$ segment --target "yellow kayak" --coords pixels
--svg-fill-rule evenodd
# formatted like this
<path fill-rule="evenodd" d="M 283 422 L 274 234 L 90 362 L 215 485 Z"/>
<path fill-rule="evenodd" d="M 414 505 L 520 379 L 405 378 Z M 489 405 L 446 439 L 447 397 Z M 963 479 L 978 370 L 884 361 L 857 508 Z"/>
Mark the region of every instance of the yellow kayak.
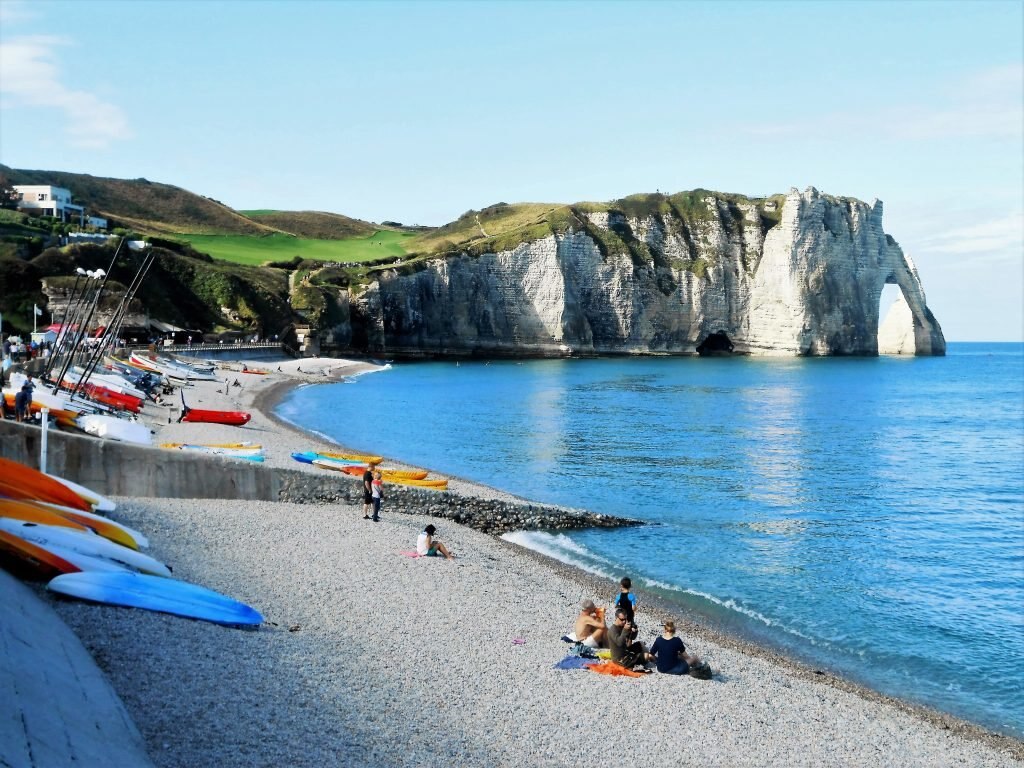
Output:
<path fill-rule="evenodd" d="M 421 480 L 409 479 L 393 479 L 392 483 L 438 490 L 447 490 L 448 484 L 448 480 L 444 479 L 429 480 L 425 479 Z"/>
<path fill-rule="evenodd" d="M 339 453 L 317 452 L 320 456 L 360 462 L 368 464 L 378 464 L 384 461 L 383 457 L 379 456 Z"/>

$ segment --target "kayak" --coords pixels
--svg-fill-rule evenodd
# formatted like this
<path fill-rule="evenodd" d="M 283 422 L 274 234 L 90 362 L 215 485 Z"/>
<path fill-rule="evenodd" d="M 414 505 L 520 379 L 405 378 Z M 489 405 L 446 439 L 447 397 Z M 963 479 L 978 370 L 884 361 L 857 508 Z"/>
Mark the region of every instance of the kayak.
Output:
<path fill-rule="evenodd" d="M 90 503 L 94 510 L 100 512 L 110 512 L 116 509 L 115 503 L 111 500 L 86 487 L 55 475 L 47 473 L 47 476 L 64 485 Z"/>
<path fill-rule="evenodd" d="M 419 487 L 436 490 L 447 490 L 448 484 L 448 479 L 423 479 L 419 480 L 413 479 L 395 479 L 389 482 L 397 484 Z"/>
<path fill-rule="evenodd" d="M 251 414 L 247 412 L 235 411 L 222 411 L 186 408 L 183 415 L 179 418 L 179 422 L 214 423 L 237 426 L 245 425 L 251 418 Z"/>
<path fill-rule="evenodd" d="M 0 494 L 13 498 L 46 501 L 80 510 L 87 511 L 92 509 L 91 503 L 73 490 L 45 474 L 27 465 L 0 457 Z"/>
<path fill-rule="evenodd" d="M 237 459 L 259 462 L 263 462 L 265 459 L 261 449 L 238 448 L 240 449 L 188 444 L 179 444 L 175 446 L 167 446 L 169 450 L 176 450 L 194 453 L 199 453 Z"/>
<path fill-rule="evenodd" d="M 87 526 L 63 516 L 51 509 L 33 502 L 0 497 L 0 518 L 3 518 L 52 526 L 62 526 L 74 530 L 84 531 L 89 530 Z"/>
<path fill-rule="evenodd" d="M 200 586 L 181 581 L 127 572 L 121 573 L 94 573 L 71 573 L 54 578 L 47 586 L 49 590 L 72 597 L 106 604 L 137 608 L 208 621 L 227 626 L 258 627 L 264 619 L 255 609 L 231 598 Z"/>
<path fill-rule="evenodd" d="M 165 443 L 160 444 L 160 448 L 179 448 L 186 445 L 193 446 L 200 446 L 210 448 L 219 448 L 243 450 L 258 451 L 262 451 L 262 445 L 248 442 L 239 442 L 235 443 L 201 444 Z"/>
<path fill-rule="evenodd" d="M 382 479 L 392 481 L 396 481 L 401 479 L 408 480 L 424 480 L 429 472 L 421 470 L 403 470 L 381 469 Z M 360 476 L 365 472 L 367 468 L 362 466 L 346 466 L 341 469 L 348 474 L 356 476 Z"/>
<path fill-rule="evenodd" d="M 52 550 L 56 547 L 90 557 L 102 559 L 142 572 L 164 577 L 171 577 L 171 571 L 166 565 L 147 555 L 115 543 L 90 531 L 78 531 L 59 526 L 41 525 L 29 522 L 0 518 L 0 530 L 34 544 Z M 84 567 L 73 558 L 68 558 L 82 570 L 97 570 L 97 567 Z"/>
<path fill-rule="evenodd" d="M 320 454 L 323 458 L 340 459 L 357 462 L 364 464 L 380 464 L 384 459 L 380 456 L 340 453 L 325 452 Z"/>
<path fill-rule="evenodd" d="M 150 545 L 148 539 L 142 533 L 100 515 L 45 502 L 36 502 L 37 505 L 52 511 L 69 520 L 92 530 L 104 537 L 121 545 L 134 549 L 146 548 Z"/>
<path fill-rule="evenodd" d="M 294 452 L 290 455 L 293 459 L 302 463 L 312 464 L 315 460 L 329 461 L 340 466 L 351 465 L 360 465 L 362 462 L 351 460 L 327 457 L 326 455 L 315 452 Z"/>

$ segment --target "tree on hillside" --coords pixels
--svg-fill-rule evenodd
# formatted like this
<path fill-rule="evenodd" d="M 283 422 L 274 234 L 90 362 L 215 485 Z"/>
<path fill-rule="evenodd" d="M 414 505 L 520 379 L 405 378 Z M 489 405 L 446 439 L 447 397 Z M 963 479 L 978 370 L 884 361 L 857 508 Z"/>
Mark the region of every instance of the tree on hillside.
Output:
<path fill-rule="evenodd" d="M 13 210 L 17 208 L 18 198 L 18 194 L 9 181 L 6 174 L 0 173 L 0 208 Z"/>

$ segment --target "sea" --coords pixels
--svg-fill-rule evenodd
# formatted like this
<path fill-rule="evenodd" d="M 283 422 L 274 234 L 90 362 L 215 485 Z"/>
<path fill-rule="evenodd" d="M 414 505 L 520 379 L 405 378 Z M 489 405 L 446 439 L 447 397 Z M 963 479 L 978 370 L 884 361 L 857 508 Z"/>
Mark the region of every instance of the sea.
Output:
<path fill-rule="evenodd" d="M 277 407 L 280 417 L 341 443 L 488 485 L 528 499 L 643 520 L 647 525 L 619 529 L 508 534 L 515 542 L 608 579 L 610 592 L 623 574 L 688 616 L 890 695 L 950 713 L 1007 735 L 1024 739 L 1024 343 L 949 343 L 946 357 L 808 358 L 619 358 L 568 360 L 393 363 L 381 373 L 295 390 Z"/>

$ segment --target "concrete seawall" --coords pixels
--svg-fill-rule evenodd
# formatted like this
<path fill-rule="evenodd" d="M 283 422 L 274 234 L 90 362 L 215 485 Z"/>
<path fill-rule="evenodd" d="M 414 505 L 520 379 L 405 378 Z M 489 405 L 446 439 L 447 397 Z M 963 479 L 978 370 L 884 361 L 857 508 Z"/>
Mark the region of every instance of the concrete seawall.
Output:
<path fill-rule="evenodd" d="M 48 431 L 47 471 L 79 483 L 105 495 L 146 497 L 361 504 L 362 492 L 359 478 L 340 473 L 316 472 L 269 467 L 246 461 L 129 444 L 53 430 Z M 566 529 L 636 525 L 636 521 L 584 511 L 531 503 L 469 497 L 389 483 L 386 501 L 387 512 L 430 515 L 451 520 L 486 533 L 499 534 L 513 530 Z M 38 468 L 42 430 L 34 426 L 0 420 L 0 456 Z"/>

